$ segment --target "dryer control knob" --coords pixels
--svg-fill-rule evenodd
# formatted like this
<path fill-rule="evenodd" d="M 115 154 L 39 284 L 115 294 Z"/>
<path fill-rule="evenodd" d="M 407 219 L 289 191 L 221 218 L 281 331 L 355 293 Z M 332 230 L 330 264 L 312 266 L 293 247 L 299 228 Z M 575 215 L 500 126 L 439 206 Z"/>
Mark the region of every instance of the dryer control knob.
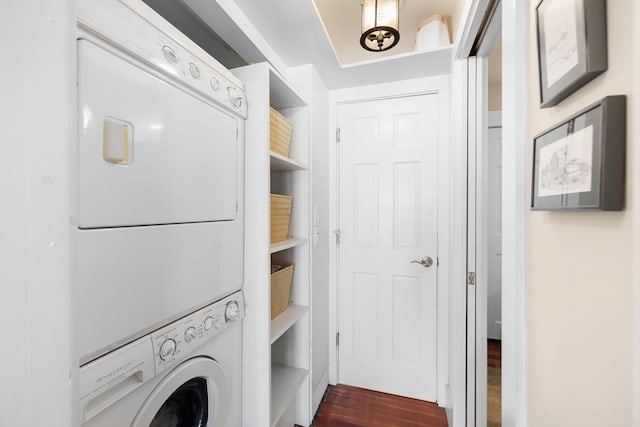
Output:
<path fill-rule="evenodd" d="M 234 87 L 227 87 L 228 91 L 229 101 L 234 108 L 239 108 L 242 106 L 243 100 L 243 95 L 239 90 Z"/>
<path fill-rule="evenodd" d="M 175 50 L 169 46 L 165 45 L 162 49 L 164 54 L 165 59 L 171 64 L 175 64 L 178 63 L 179 59 Z"/>
<path fill-rule="evenodd" d="M 219 81 L 215 76 L 211 78 L 210 83 L 211 88 L 215 91 L 216 91 L 219 89 L 219 85 L 220 85 Z"/>
<path fill-rule="evenodd" d="M 229 301 L 226 306 L 225 313 L 225 318 L 226 322 L 230 322 L 236 320 L 240 317 L 240 310 L 238 302 L 234 300 L 235 301 Z"/>
<path fill-rule="evenodd" d="M 200 71 L 197 65 L 193 63 L 189 63 L 189 69 L 191 76 L 195 79 L 199 79 L 201 75 Z"/>
<path fill-rule="evenodd" d="M 161 344 L 159 352 L 159 355 L 162 360 L 165 361 L 174 355 L 177 345 L 176 346 L 176 341 L 172 339 L 167 339 Z"/>
<path fill-rule="evenodd" d="M 184 336 L 185 342 L 188 343 L 192 342 L 196 337 L 196 331 L 195 327 L 190 327 L 185 331 Z"/>
<path fill-rule="evenodd" d="M 206 318 L 204 322 L 204 327 L 205 331 L 207 331 L 211 330 L 214 325 L 214 321 L 213 317 L 210 316 Z"/>

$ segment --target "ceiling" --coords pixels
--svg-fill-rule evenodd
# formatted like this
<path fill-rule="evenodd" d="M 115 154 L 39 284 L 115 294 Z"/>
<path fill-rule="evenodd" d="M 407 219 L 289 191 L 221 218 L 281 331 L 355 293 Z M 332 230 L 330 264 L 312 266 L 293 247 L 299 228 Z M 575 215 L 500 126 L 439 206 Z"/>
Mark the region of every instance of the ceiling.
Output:
<path fill-rule="evenodd" d="M 316 0 L 326 12 L 334 16 L 323 21 L 317 4 L 312 0 L 143 0 L 229 69 L 249 63 L 267 61 L 286 78 L 288 68 L 308 64 L 313 64 L 328 87 L 332 89 L 382 83 L 445 74 L 449 72 L 452 52 L 450 47 L 427 52 L 415 52 L 413 48 L 414 35 L 418 22 L 436 13 L 433 5 L 440 5 L 438 12 L 449 19 L 443 5 L 447 5 L 446 10 L 460 9 L 465 0 L 405 0 L 400 15 L 401 39 L 399 45 L 390 50 L 386 57 L 381 53 L 368 52 L 361 48 L 359 42 L 360 20 L 359 16 L 360 0 Z M 329 26 L 349 28 L 344 35 L 330 34 Z M 337 56 L 340 51 L 351 51 L 345 59 Z"/>
<path fill-rule="evenodd" d="M 392 56 L 402 53 L 414 51 L 416 30 L 421 22 L 436 14 L 443 16 L 448 21 L 450 40 L 452 36 L 451 25 L 451 17 L 458 0 L 401 0 L 399 25 L 400 29 L 400 40 L 397 46 L 385 52 L 369 52 L 361 47 L 359 41 L 361 34 L 361 20 L 360 16 L 361 10 L 360 0 L 314 0 L 317 9 L 338 59 L 342 65 L 375 59 L 386 56 Z"/>

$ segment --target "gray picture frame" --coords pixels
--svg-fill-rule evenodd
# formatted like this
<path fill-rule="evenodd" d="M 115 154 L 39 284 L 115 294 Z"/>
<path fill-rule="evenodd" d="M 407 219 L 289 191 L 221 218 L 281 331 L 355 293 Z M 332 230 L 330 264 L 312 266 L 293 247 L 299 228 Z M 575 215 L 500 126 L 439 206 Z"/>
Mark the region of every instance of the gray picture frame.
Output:
<path fill-rule="evenodd" d="M 554 211 L 615 211 L 624 209 L 625 181 L 626 122 L 626 96 L 619 95 L 606 97 L 534 137 L 533 154 L 531 209 L 535 211 L 549 210 Z"/>
<path fill-rule="evenodd" d="M 560 2 L 556 0 L 541 0 L 536 7 L 537 36 L 539 75 L 540 103 L 541 109 L 556 105 L 607 69 L 608 65 L 606 11 L 606 0 L 575 0 Z"/>

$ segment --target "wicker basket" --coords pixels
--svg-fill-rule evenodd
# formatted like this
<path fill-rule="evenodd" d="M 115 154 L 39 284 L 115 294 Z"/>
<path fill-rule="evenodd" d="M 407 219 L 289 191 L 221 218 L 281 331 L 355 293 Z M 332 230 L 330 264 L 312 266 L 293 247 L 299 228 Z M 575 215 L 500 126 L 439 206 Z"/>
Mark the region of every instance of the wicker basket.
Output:
<path fill-rule="evenodd" d="M 285 240 L 289 237 L 289 225 L 292 206 L 292 197 L 283 195 L 271 194 L 270 197 L 270 242 L 273 243 L 279 242 Z"/>
<path fill-rule="evenodd" d="M 292 125 L 284 116 L 274 109 L 270 107 L 270 150 L 278 153 L 286 157 L 289 157 L 289 152 L 292 129 Z"/>
<path fill-rule="evenodd" d="M 286 310 L 289 304 L 293 274 L 293 264 L 287 263 L 282 269 L 272 274 L 271 275 L 271 319 L 273 319 Z"/>

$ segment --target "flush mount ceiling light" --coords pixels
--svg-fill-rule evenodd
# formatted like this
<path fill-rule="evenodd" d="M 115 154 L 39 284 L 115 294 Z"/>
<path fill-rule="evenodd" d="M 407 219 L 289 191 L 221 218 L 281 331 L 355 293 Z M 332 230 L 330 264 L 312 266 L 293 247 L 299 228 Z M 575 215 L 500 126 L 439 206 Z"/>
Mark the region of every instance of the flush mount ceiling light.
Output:
<path fill-rule="evenodd" d="M 399 0 L 361 0 L 362 26 L 362 35 L 360 39 L 360 43 L 363 48 L 370 51 L 378 52 L 390 49 L 398 43 L 400 38 L 399 29 Z"/>

